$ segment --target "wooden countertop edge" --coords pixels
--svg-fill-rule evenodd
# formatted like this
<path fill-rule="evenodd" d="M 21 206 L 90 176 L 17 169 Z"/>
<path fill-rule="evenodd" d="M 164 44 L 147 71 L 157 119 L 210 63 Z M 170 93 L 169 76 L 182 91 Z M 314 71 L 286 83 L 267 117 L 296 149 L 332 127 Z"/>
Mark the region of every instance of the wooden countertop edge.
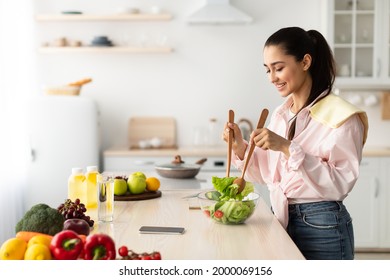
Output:
<path fill-rule="evenodd" d="M 199 157 L 226 156 L 227 151 L 225 147 L 218 147 L 213 148 L 213 147 L 200 148 L 196 147 L 189 147 L 174 149 L 137 149 L 115 148 L 108 149 L 103 151 L 103 155 L 107 157 L 115 157 L 138 156 L 142 157 L 149 156 L 155 157 L 176 156 L 174 155 L 189 156 Z M 390 157 L 390 147 L 369 147 L 363 150 L 363 157 Z"/>
<path fill-rule="evenodd" d="M 363 156 L 368 157 L 389 157 L 390 155 L 390 148 L 385 147 L 383 148 L 368 148 L 363 150 Z"/>

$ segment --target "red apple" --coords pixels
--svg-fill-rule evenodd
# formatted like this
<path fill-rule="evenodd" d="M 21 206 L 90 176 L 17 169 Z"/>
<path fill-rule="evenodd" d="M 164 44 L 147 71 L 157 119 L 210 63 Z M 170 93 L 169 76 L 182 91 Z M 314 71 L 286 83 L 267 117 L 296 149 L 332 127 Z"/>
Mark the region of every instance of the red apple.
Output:
<path fill-rule="evenodd" d="M 68 219 L 64 222 L 64 226 L 63 230 L 72 230 L 79 234 L 88 236 L 90 232 L 90 227 L 87 221 L 83 220 L 84 219 L 73 218 L 72 219 Z"/>

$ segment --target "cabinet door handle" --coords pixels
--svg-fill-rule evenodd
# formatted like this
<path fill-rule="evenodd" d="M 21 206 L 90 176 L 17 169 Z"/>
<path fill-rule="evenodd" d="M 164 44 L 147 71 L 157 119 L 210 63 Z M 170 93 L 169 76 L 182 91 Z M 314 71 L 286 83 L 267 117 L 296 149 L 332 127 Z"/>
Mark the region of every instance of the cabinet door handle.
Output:
<path fill-rule="evenodd" d="M 375 189 L 374 194 L 374 198 L 377 198 L 379 195 L 379 188 L 380 190 L 379 182 L 377 177 L 375 177 L 374 180 L 374 191 Z"/>
<path fill-rule="evenodd" d="M 36 159 L 36 151 L 35 150 L 31 148 L 30 153 L 30 158 L 31 162 L 34 162 Z"/>
<path fill-rule="evenodd" d="M 377 77 L 380 77 L 381 71 L 381 60 L 379 57 L 377 60 L 377 67 L 378 65 L 377 72 Z"/>

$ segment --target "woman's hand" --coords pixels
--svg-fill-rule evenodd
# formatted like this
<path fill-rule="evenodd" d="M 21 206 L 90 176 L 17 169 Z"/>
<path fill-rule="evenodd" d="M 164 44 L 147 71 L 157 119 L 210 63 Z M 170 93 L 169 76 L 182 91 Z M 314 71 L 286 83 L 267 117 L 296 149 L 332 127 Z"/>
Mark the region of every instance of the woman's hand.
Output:
<path fill-rule="evenodd" d="M 283 153 L 284 153 L 287 158 L 290 156 L 289 149 L 290 143 L 292 142 L 281 136 L 266 128 L 260 128 L 262 129 L 257 129 L 252 132 L 251 134 L 250 141 L 254 141 L 254 142 L 256 146 L 265 150 L 269 149 L 275 151 L 279 151 Z"/>
<path fill-rule="evenodd" d="M 222 137 L 225 142 L 229 142 L 228 141 L 229 130 L 233 130 L 233 139 L 232 148 L 235 154 L 241 159 L 243 159 L 245 155 L 245 151 L 247 147 L 247 146 L 243 139 L 241 131 L 239 127 L 236 123 L 226 123 L 224 127 L 224 129 Z"/>

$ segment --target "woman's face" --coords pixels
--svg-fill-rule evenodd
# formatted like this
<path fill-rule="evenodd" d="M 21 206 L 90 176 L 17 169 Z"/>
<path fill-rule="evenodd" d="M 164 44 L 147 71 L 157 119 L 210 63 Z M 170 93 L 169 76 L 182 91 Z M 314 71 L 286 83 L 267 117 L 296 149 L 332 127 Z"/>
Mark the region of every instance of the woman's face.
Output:
<path fill-rule="evenodd" d="M 282 97 L 285 97 L 292 93 L 298 96 L 309 96 L 311 85 L 311 78 L 308 70 L 310 66 L 311 60 L 310 56 L 306 55 L 304 59 L 300 62 L 296 61 L 295 57 L 291 55 L 286 55 L 282 49 L 279 46 L 271 45 L 265 47 L 263 52 L 264 58 L 264 65 L 269 79 L 275 86 Z"/>

